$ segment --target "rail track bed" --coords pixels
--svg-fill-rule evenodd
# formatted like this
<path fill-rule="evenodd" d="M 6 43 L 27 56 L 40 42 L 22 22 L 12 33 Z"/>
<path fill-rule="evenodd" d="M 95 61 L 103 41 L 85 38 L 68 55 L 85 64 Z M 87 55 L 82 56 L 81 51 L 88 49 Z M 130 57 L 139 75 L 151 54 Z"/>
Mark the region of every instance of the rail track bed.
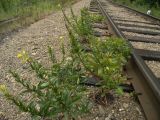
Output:
<path fill-rule="evenodd" d="M 124 39 L 128 42 L 132 49 L 132 57 L 127 66 L 127 72 L 130 77 L 131 75 L 131 80 L 135 90 L 138 95 L 139 100 L 144 111 L 145 115 L 148 120 L 159 120 L 160 118 L 160 63 L 160 19 L 152 17 L 140 12 L 131 9 L 122 5 L 121 5 L 114 3 L 110 0 L 93 0 L 91 1 L 90 10 L 91 12 L 96 13 L 102 14 L 106 19 L 106 24 L 109 25 L 109 31 L 116 36 L 120 37 Z"/>
<path fill-rule="evenodd" d="M 101 38 L 101 40 L 106 39 L 106 37 L 117 36 L 123 38 L 127 40 L 132 49 L 132 58 L 127 65 L 125 70 L 130 84 L 131 80 L 131 82 L 134 87 L 136 96 L 137 94 L 141 105 L 148 120 L 160 120 L 160 114 L 159 116 L 160 110 L 160 20 L 151 17 L 145 16 L 142 14 L 119 5 L 115 4 L 111 1 L 107 0 L 92 0 L 89 9 L 91 13 L 102 14 L 106 19 L 102 22 L 93 24 L 94 31 L 94 35 Z M 145 119 L 137 102 L 133 101 L 133 100 L 128 93 L 123 96 L 115 98 L 114 104 L 108 106 L 105 110 L 98 106 L 94 106 L 93 110 L 91 110 L 92 115 L 89 115 L 86 120 L 94 119 L 92 120 L 119 120 L 117 119 L 125 120 L 129 119 L 134 120 L 136 119 L 141 120 Z M 10 19 L 6 21 L 0 21 L 0 26 L 14 22 L 17 18 L 15 19 Z M 84 43 L 84 48 L 86 51 L 90 51 L 90 49 Z M 92 80 L 85 84 L 90 84 L 90 82 L 95 82 Z M 6 119 L 3 115 L 0 119 Z M 97 83 L 93 83 L 94 86 Z M 97 89 L 96 87 L 92 89 Z M 25 118 L 20 118 L 23 119 Z"/>

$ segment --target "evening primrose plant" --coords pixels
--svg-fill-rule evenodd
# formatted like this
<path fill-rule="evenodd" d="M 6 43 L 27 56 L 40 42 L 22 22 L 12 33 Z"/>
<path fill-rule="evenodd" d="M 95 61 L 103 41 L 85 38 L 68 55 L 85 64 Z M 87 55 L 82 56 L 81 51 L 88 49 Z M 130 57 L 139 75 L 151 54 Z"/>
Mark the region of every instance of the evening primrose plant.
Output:
<path fill-rule="evenodd" d="M 27 80 L 20 77 L 18 73 L 14 71 L 10 71 L 10 72 L 15 79 L 15 81 L 23 86 L 23 91 L 17 96 L 13 96 L 7 89 L 4 85 L 0 85 L 0 91 L 8 100 L 12 101 L 15 105 L 19 107 L 21 111 L 30 113 L 33 119 L 67 119 L 65 120 L 75 119 L 80 115 L 85 113 L 88 112 L 89 104 L 85 94 L 86 94 L 85 89 L 84 87 L 79 85 L 79 83 L 85 79 L 83 70 L 79 70 L 79 68 L 77 67 L 79 63 L 78 63 L 71 57 L 64 58 L 61 62 L 57 62 L 56 58 L 52 49 L 50 47 L 48 48 L 50 59 L 51 57 L 52 64 L 50 68 L 46 68 L 38 62 L 33 59 L 24 51 L 23 51 L 16 56 L 21 59 L 23 61 L 28 63 L 33 71 L 34 72 L 35 72 L 38 78 L 38 82 L 37 84 L 33 84 Z M 26 100 L 22 99 L 21 95 L 22 96 L 29 93 L 31 95 L 31 99 Z"/>
<path fill-rule="evenodd" d="M 81 13 L 80 17 L 75 16 L 73 11 L 71 7 L 71 15 L 70 19 L 69 16 L 68 18 L 63 9 L 62 10 L 66 23 L 66 25 L 77 37 L 78 35 L 78 40 L 82 43 L 89 43 L 89 38 L 91 41 L 91 37 L 93 36 L 94 31 L 92 26 L 94 22 L 99 22 L 103 20 L 104 19 L 103 16 L 89 13 L 87 8 L 85 8 L 81 9 Z"/>
<path fill-rule="evenodd" d="M 97 78 L 100 80 L 101 88 L 102 88 L 101 91 L 106 91 L 119 89 L 118 86 L 121 82 L 122 83 L 125 78 L 122 74 L 123 70 L 123 67 L 126 63 L 129 58 L 130 54 L 130 49 L 127 43 L 127 42 L 122 39 L 118 38 L 107 38 L 107 39 L 102 41 L 102 40 L 92 36 L 90 42 L 89 43 L 90 48 L 90 52 L 87 52 L 83 50 L 82 45 L 78 42 L 77 38 L 78 39 L 71 30 L 67 27 L 69 33 L 71 44 L 73 56 L 78 60 L 76 61 L 80 61 L 86 72 L 89 72 L 92 76 Z"/>
<path fill-rule="evenodd" d="M 91 51 L 93 52 L 82 52 L 81 55 L 82 60 L 86 67 L 91 73 L 93 76 L 99 78 L 101 81 L 101 87 L 109 90 L 116 89 L 117 89 L 118 85 L 124 80 L 123 74 L 122 76 L 123 67 L 126 63 L 130 55 L 130 49 L 125 41 L 119 38 L 110 38 L 103 41 L 99 41 L 101 40 L 96 39 L 90 43 Z"/>
<path fill-rule="evenodd" d="M 91 24 L 95 21 L 102 20 L 102 18 L 98 16 L 94 16 L 89 13 L 86 8 L 85 8 L 81 10 L 81 15 L 79 18 L 75 18 L 73 11 L 71 11 L 74 22 L 69 21 L 64 12 L 64 16 L 66 20 L 66 27 L 68 31 L 70 39 L 71 46 L 72 52 L 74 57 L 81 62 L 87 73 L 88 71 L 92 76 L 100 79 L 101 88 L 106 90 L 119 89 L 118 86 L 125 79 L 123 75 L 122 76 L 123 67 L 126 63 L 130 55 L 130 49 L 127 43 L 127 42 L 122 39 L 118 38 L 106 38 L 108 39 L 102 41 L 100 38 L 96 38 L 93 34 L 92 32 L 85 32 L 88 34 L 82 33 L 86 30 L 83 28 L 87 28 L 86 31 L 94 31 L 91 29 L 93 29 Z M 87 44 L 90 50 L 90 52 L 86 52 L 83 48 L 84 44 L 86 45 L 86 43 L 82 43 L 78 39 L 83 38 L 88 40 Z M 88 22 L 88 25 L 84 24 Z M 81 31 L 82 32 L 77 32 L 77 31 Z"/>
<path fill-rule="evenodd" d="M 30 58 L 28 54 L 27 54 L 25 50 L 21 51 L 21 52 L 17 54 L 17 58 L 21 59 L 22 62 L 25 63 L 30 60 Z"/>

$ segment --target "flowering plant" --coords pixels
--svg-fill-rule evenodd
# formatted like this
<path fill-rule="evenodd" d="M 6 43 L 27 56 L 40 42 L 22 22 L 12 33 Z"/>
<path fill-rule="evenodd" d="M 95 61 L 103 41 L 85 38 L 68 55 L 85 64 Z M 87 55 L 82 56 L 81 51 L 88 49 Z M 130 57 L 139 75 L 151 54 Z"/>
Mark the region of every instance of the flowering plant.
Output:
<path fill-rule="evenodd" d="M 86 78 L 82 78 L 83 71 L 78 70 L 78 73 L 77 70 L 77 62 L 73 61 L 75 60 L 70 57 L 66 58 L 65 57 L 63 61 L 59 63 L 57 62 L 52 49 L 49 46 L 49 55 L 51 59 L 52 63 L 51 69 L 47 69 L 40 64 L 40 63 L 29 57 L 29 55 L 24 51 L 23 51 L 16 57 L 21 58 L 23 62 L 25 62 L 29 63 L 31 68 L 36 74 L 38 78 L 38 84 L 35 85 L 20 77 L 18 73 L 11 71 L 10 72 L 17 82 L 21 84 L 22 85 L 24 89 L 20 94 L 25 95 L 25 93 L 29 93 L 31 97 L 27 100 L 23 100 L 20 96 L 13 96 L 7 89 L 4 85 L 0 85 L 0 92 L 9 100 L 10 100 L 23 111 L 25 112 L 29 112 L 32 116 L 33 118 L 52 119 L 61 119 L 63 118 L 68 119 L 77 118 L 80 114 L 85 113 L 88 111 L 88 101 L 85 95 L 85 91 L 84 87 L 79 85 L 80 82 Z"/>

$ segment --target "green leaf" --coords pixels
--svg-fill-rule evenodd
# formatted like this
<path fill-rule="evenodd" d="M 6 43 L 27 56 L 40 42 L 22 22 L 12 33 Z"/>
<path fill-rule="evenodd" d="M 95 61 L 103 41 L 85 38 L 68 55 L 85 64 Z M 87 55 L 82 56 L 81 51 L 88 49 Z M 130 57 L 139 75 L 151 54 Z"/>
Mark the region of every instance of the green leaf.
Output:
<path fill-rule="evenodd" d="M 49 82 L 45 82 L 47 83 L 43 83 L 39 86 L 42 90 L 43 89 L 49 86 Z"/>
<path fill-rule="evenodd" d="M 54 52 L 52 48 L 48 46 L 48 51 L 50 58 L 53 63 L 54 63 L 58 62 L 56 60 L 56 56 L 55 58 Z"/>
<path fill-rule="evenodd" d="M 119 87 L 116 89 L 116 93 L 119 95 L 123 95 L 124 93 L 122 88 Z"/>

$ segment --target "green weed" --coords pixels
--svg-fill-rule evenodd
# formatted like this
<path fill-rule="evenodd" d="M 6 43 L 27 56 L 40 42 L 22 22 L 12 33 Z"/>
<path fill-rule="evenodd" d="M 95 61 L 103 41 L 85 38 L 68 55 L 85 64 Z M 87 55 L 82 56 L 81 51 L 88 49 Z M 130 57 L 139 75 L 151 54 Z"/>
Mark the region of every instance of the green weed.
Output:
<path fill-rule="evenodd" d="M 92 33 L 87 32 L 88 34 L 82 32 L 86 30 L 83 28 L 87 28 L 87 31 L 93 31 L 91 25 L 93 22 L 93 16 L 88 13 L 87 9 L 83 9 L 81 12 L 81 17 L 76 19 L 77 22 L 73 22 L 71 21 L 65 16 L 67 23 L 66 21 L 66 26 L 68 30 L 72 47 L 72 52 L 75 58 L 76 58 L 82 63 L 84 68 L 85 68 L 86 72 L 89 72 L 93 77 L 97 77 L 101 80 L 101 84 L 103 89 L 111 90 L 112 89 L 117 89 L 118 84 L 120 84 L 124 78 L 122 75 L 122 71 L 123 65 L 125 65 L 130 55 L 130 48 L 129 48 L 127 43 L 123 40 L 118 38 L 110 38 L 103 41 L 101 39 L 97 39 Z M 87 44 L 91 51 L 92 52 L 85 52 L 83 49 L 84 42 L 83 43 L 79 42 L 79 38 L 81 38 L 82 37 L 86 37 L 84 38 L 88 40 Z M 88 24 L 84 24 L 81 26 L 78 25 L 80 24 L 82 20 L 85 23 L 89 22 L 89 26 Z"/>
<path fill-rule="evenodd" d="M 18 73 L 11 71 L 10 72 L 15 79 L 15 81 L 22 85 L 24 90 L 20 93 L 18 97 L 14 96 L 8 91 L 7 91 L 3 85 L 0 86 L 0 92 L 2 92 L 7 99 L 12 101 L 15 105 L 19 107 L 21 111 L 25 112 L 29 112 L 32 116 L 33 119 L 61 119 L 63 118 L 67 120 L 74 119 L 76 119 L 80 114 L 88 112 L 88 106 L 89 104 L 87 99 L 85 95 L 85 91 L 84 87 L 79 85 L 79 83 L 83 81 L 85 79 L 82 71 L 77 68 L 78 64 L 72 57 L 68 58 L 64 58 L 60 63 L 58 63 L 55 57 L 51 48 L 49 48 L 49 55 L 51 59 L 52 63 L 52 66 L 48 69 L 44 67 L 38 62 L 29 57 L 24 50 L 22 53 L 18 54 L 18 56 L 23 62 L 27 62 L 35 73 L 36 73 L 38 80 L 39 80 L 37 85 L 33 84 L 27 80 L 20 77 Z M 28 93 L 32 96 L 27 101 L 22 99 L 21 95 L 23 95 L 27 94 Z"/>

